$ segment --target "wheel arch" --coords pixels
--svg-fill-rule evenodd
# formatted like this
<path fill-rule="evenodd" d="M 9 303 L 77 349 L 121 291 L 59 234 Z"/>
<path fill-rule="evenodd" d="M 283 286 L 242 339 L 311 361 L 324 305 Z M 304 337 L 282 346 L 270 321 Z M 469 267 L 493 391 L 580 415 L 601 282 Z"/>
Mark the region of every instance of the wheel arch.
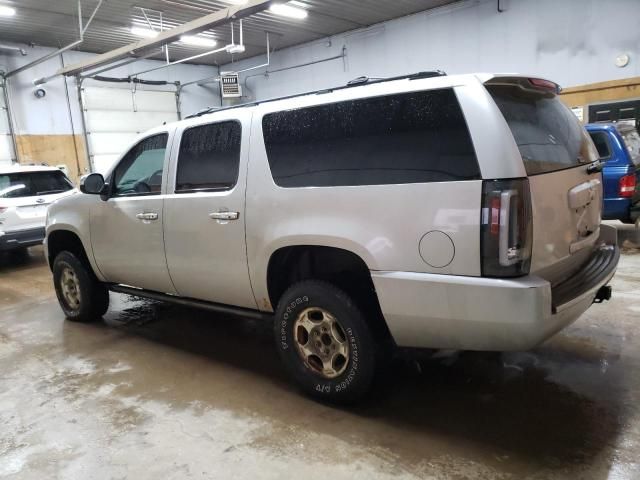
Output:
<path fill-rule="evenodd" d="M 375 318 L 381 332 L 390 336 L 388 329 L 386 325 L 368 266 L 361 256 L 349 250 L 337 247 L 318 245 L 298 244 L 280 247 L 271 254 L 268 262 L 266 274 L 266 284 L 270 302 L 275 310 L 281 297 L 288 288 L 295 283 L 306 280 L 324 280 L 336 286 L 350 295 L 367 316 Z"/>
<path fill-rule="evenodd" d="M 47 233 L 46 246 L 46 250 L 49 267 L 53 270 L 53 266 L 56 256 L 63 251 L 68 251 L 74 254 L 90 271 L 95 273 L 95 271 L 84 243 L 79 234 L 70 229 L 62 229 L 56 229 Z"/>

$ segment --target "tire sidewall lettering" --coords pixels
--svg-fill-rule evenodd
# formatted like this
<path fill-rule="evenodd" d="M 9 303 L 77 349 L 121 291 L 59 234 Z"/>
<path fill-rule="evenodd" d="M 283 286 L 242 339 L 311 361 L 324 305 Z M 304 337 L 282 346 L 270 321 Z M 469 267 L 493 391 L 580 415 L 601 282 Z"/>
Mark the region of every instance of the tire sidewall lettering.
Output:
<path fill-rule="evenodd" d="M 280 347 L 284 350 L 288 350 L 290 343 L 288 339 L 288 322 L 292 312 L 296 307 L 310 301 L 307 295 L 296 298 L 294 301 L 290 302 L 285 311 L 280 322 Z"/>
<path fill-rule="evenodd" d="M 346 391 L 357 378 L 359 367 L 359 343 L 352 327 L 347 327 L 345 331 L 350 350 L 349 366 L 348 370 L 336 379 L 331 380 L 323 379 L 314 379 L 313 389 L 320 394 L 327 395 Z M 297 356 L 299 354 L 290 348 L 291 343 L 289 336 L 293 334 L 289 325 L 289 319 L 293 320 L 297 316 L 295 310 L 301 306 L 309 303 L 309 297 L 305 295 L 299 297 L 294 300 L 289 302 L 280 320 L 279 332 L 280 334 L 280 348 L 284 351 L 290 351 L 289 355 L 293 355 Z M 308 368 L 303 364 L 303 368 Z M 300 361 L 298 357 L 296 361 Z"/>

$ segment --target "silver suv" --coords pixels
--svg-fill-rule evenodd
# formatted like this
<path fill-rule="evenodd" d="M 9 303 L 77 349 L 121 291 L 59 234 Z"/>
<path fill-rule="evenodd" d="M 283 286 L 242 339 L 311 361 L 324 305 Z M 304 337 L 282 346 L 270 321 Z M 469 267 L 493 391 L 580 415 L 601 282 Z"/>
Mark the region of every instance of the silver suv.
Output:
<path fill-rule="evenodd" d="M 288 370 L 304 392 L 336 402 L 355 402 L 371 388 L 375 373 L 392 346 L 501 351 L 532 348 L 578 318 L 593 303 L 610 298 L 609 282 L 619 261 L 615 229 L 600 224 L 602 199 L 601 166 L 592 142 L 575 117 L 558 99 L 559 86 L 547 80 L 514 76 L 476 75 L 447 76 L 439 72 L 429 72 L 385 80 L 362 79 L 345 87 L 218 110 L 207 110 L 186 120 L 156 128 L 142 136 L 105 176 L 93 173 L 81 180 L 82 195 L 56 202 L 49 210 L 46 248 L 60 305 L 69 320 L 85 321 L 101 316 L 108 308 L 108 290 L 273 321 L 276 346 Z"/>

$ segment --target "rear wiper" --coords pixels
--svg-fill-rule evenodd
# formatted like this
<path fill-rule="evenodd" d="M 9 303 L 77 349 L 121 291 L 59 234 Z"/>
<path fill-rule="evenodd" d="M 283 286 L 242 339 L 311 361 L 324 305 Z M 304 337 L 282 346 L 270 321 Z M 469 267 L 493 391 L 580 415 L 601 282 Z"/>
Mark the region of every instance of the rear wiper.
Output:
<path fill-rule="evenodd" d="M 606 163 L 600 160 L 596 161 L 591 163 L 587 168 L 587 173 L 590 174 L 597 173 L 602 171 L 605 164 Z"/>

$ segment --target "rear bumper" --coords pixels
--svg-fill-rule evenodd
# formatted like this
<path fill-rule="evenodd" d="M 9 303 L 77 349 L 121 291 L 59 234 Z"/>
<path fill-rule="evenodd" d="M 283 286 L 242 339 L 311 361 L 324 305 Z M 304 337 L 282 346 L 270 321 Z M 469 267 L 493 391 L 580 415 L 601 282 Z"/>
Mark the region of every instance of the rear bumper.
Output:
<path fill-rule="evenodd" d="M 630 216 L 630 211 L 632 203 L 630 198 L 605 198 L 603 202 L 603 209 L 602 218 L 608 220 L 628 220 Z"/>
<path fill-rule="evenodd" d="M 601 229 L 602 245 L 573 277 L 553 288 L 548 281 L 532 275 L 515 279 L 498 279 L 403 272 L 371 272 L 385 320 L 397 345 L 407 347 L 494 351 L 525 350 L 534 347 L 577 319 L 593 302 L 598 291 L 613 278 L 619 258 L 615 229 L 602 224 Z"/>
<path fill-rule="evenodd" d="M 45 228 L 42 227 L 30 229 L 0 233 L 0 251 L 12 250 L 19 248 L 28 247 L 41 244 L 45 237 Z"/>
<path fill-rule="evenodd" d="M 638 223 L 640 220 L 640 200 L 639 202 L 633 205 L 630 210 L 630 221 L 633 223 Z"/>

